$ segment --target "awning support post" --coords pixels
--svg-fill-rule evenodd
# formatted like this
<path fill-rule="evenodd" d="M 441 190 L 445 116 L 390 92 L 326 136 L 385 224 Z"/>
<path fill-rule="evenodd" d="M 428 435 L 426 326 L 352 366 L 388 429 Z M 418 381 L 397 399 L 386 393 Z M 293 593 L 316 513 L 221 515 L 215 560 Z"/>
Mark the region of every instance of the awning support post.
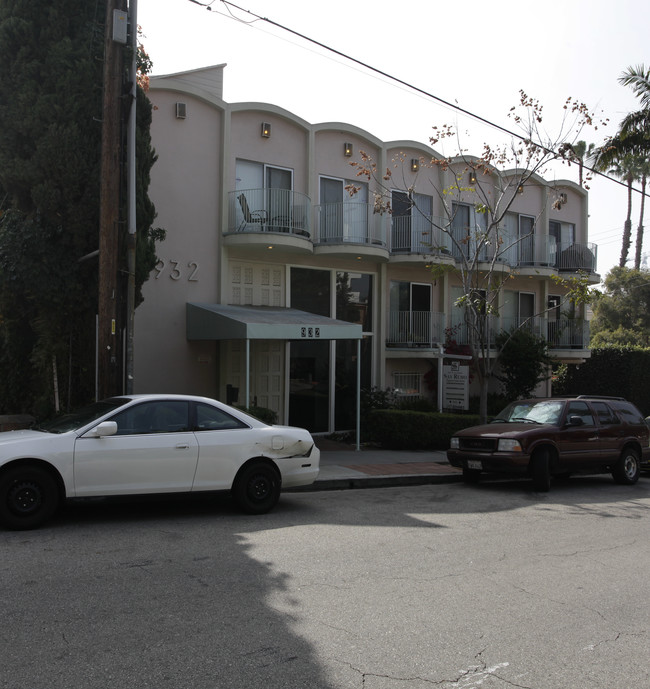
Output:
<path fill-rule="evenodd" d="M 357 339 L 357 376 L 356 399 L 356 450 L 360 451 L 360 418 L 361 378 L 361 339 Z"/>
<path fill-rule="evenodd" d="M 245 341 L 245 387 L 246 391 L 245 396 L 245 403 L 247 410 L 250 406 L 250 340 L 247 338 Z"/>

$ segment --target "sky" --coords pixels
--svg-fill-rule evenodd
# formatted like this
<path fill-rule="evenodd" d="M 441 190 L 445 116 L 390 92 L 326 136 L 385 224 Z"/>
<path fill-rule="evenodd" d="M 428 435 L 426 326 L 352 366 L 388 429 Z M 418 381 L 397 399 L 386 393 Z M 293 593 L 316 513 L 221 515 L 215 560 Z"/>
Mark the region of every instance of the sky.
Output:
<path fill-rule="evenodd" d="M 645 0 L 549 0 L 545 2 L 466 0 L 459 2 L 437 0 L 331 0 L 322 4 L 296 0 L 248 0 L 231 4 L 213 0 L 210 11 L 190 0 L 137 0 L 138 21 L 143 31 L 142 41 L 153 62 L 153 75 L 169 74 L 224 63 L 224 99 L 228 102 L 253 101 L 279 105 L 311 123 L 339 121 L 353 124 L 386 141 L 408 139 L 428 144 L 433 126 L 454 125 L 463 149 L 478 156 L 484 142 L 503 143 L 503 135 L 467 116 L 273 25 L 279 24 L 508 129 L 514 128 L 507 114 L 518 102 L 521 89 L 544 106 L 544 126 L 553 137 L 561 130 L 564 103 L 570 95 L 609 120 L 608 126 L 583 131 L 581 138 L 599 145 L 629 112 L 640 108 L 631 89 L 618 84 L 618 78 L 627 67 L 650 63 L 650 4 Z M 598 177 L 590 183 L 589 212 L 589 241 L 598 245 L 598 272 L 603 276 L 618 263 L 627 204 L 626 188 Z M 577 180 L 577 166 L 550 170 L 545 176 Z M 634 193 L 633 237 L 638 223 L 641 195 Z M 434 148 L 447 156 L 458 152 L 448 144 Z M 650 230 L 644 249 L 650 266 Z M 274 22 L 255 20 L 254 14 Z M 633 260 L 634 242 L 629 257 Z"/>

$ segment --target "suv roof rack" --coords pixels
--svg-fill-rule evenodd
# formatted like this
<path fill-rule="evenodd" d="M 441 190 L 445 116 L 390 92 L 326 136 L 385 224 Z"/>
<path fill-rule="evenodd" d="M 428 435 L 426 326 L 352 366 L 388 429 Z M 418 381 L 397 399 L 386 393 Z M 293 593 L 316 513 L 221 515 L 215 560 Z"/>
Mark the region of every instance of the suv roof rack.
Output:
<path fill-rule="evenodd" d="M 580 395 L 575 398 L 578 399 L 593 399 L 614 400 L 625 401 L 625 398 L 620 396 L 593 395 Z"/>

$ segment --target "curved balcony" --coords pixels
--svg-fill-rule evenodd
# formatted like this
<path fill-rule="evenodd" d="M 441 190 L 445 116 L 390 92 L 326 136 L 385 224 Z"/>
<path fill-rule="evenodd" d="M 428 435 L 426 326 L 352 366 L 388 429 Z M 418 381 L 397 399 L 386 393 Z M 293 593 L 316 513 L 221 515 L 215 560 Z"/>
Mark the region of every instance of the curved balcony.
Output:
<path fill-rule="evenodd" d="M 433 257 L 442 258 L 447 257 L 451 259 L 451 239 L 448 233 L 442 230 L 443 219 L 432 216 L 419 215 L 391 216 L 391 240 L 390 244 L 391 262 L 411 262 Z"/>
<path fill-rule="evenodd" d="M 347 256 L 361 254 L 381 260 L 388 260 L 388 249 L 382 217 L 373 215 L 373 204 L 358 202 L 338 202 L 321 204 L 314 207 L 315 213 L 314 241 L 317 253 L 340 256 Z"/>
<path fill-rule="evenodd" d="M 288 249 L 312 253 L 311 234 L 311 199 L 302 193 L 284 189 L 269 188 L 271 189 L 251 189 L 231 191 L 228 195 L 228 226 L 224 234 L 228 235 L 226 243 L 230 245 L 267 245 L 271 241 L 276 245 L 281 245 Z"/>
<path fill-rule="evenodd" d="M 553 264 L 559 271 L 577 271 L 581 270 L 591 273 L 595 273 L 597 268 L 597 245 L 592 243 L 559 242 L 557 246 Z"/>

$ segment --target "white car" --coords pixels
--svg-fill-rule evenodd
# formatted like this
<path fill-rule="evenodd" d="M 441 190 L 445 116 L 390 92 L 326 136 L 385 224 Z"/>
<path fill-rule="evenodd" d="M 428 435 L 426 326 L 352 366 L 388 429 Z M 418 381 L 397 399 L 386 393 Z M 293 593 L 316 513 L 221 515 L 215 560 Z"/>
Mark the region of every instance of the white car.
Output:
<path fill-rule="evenodd" d="M 132 395 L 107 399 L 29 430 L 0 433 L 0 523 L 15 529 L 33 529 L 51 517 L 63 500 L 96 496 L 180 493 L 229 490 L 244 512 L 256 514 L 268 512 L 278 501 L 281 489 L 312 484 L 318 476 L 320 453 L 308 431 L 300 428 L 268 425 L 241 411 L 211 399 L 182 395 Z"/>

